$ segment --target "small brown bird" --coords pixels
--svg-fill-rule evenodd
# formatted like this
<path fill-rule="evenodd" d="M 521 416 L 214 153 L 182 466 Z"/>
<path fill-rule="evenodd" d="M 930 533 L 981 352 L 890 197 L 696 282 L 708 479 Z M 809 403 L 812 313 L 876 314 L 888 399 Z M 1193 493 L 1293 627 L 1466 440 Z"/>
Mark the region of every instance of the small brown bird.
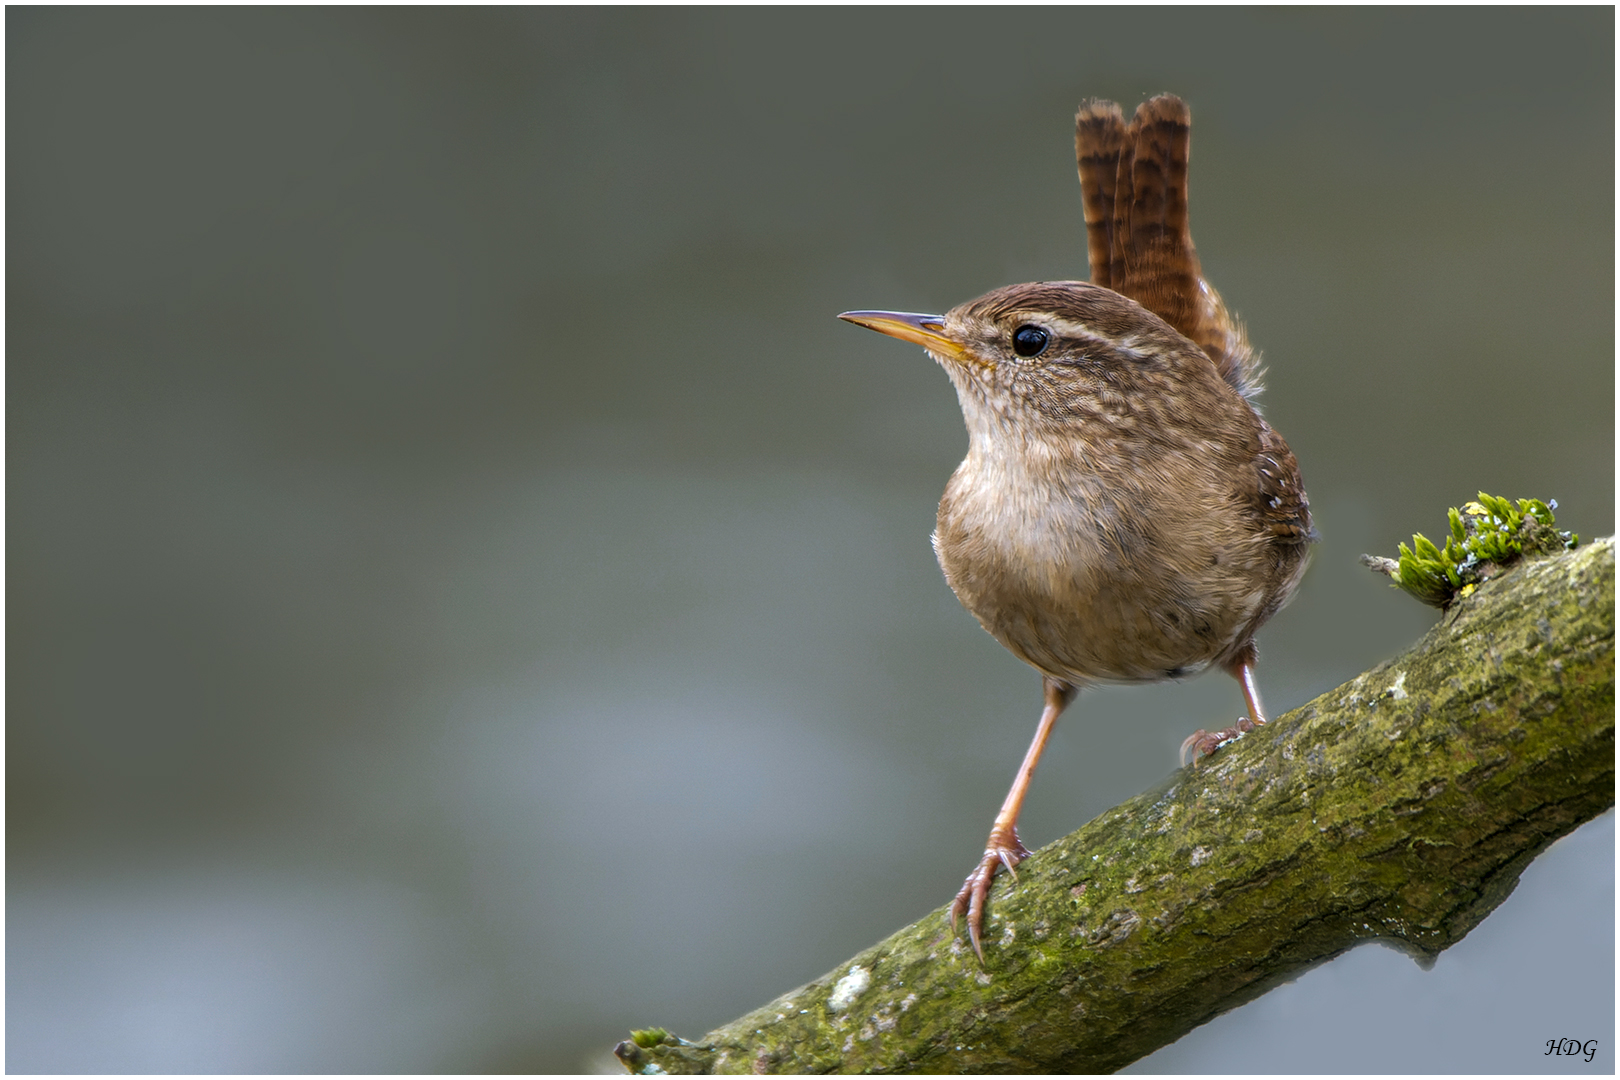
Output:
<path fill-rule="evenodd" d="M 1093 100 L 1076 117 L 1076 150 L 1084 201 L 1092 282 L 1041 282 L 1003 287 L 939 316 L 879 311 L 850 311 L 838 317 L 924 347 L 952 378 L 971 441 L 940 502 L 934 546 L 948 584 L 989 633 L 1042 674 L 1045 702 L 1037 732 L 990 832 L 985 853 L 952 904 L 952 922 L 963 914 L 978 958 L 985 901 L 998 867 L 1013 869 L 1026 855 L 1015 826 L 1031 777 L 1057 717 L 1081 687 L 1098 682 L 1138 683 L 1180 678 L 1216 665 L 1240 681 L 1249 715 L 1233 729 L 1192 735 L 1182 747 L 1203 754 L 1266 720 L 1254 678 L 1256 630 L 1292 597 L 1316 536 L 1295 456 L 1250 403 L 1259 389 L 1256 354 L 1201 271 L 1188 229 L 1187 194 L 1190 112 L 1180 99 L 1166 94 L 1142 104 L 1128 127 L 1117 104 Z"/>

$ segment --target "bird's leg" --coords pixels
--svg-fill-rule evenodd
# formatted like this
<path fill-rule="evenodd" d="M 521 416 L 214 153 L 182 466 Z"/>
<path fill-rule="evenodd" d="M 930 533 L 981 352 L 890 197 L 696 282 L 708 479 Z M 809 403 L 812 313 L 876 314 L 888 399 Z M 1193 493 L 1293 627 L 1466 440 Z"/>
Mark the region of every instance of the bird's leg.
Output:
<path fill-rule="evenodd" d="M 1268 723 L 1261 700 L 1254 672 L 1256 656 L 1252 642 L 1241 659 L 1228 667 L 1229 673 L 1240 682 L 1252 726 L 1259 726 Z"/>
<path fill-rule="evenodd" d="M 1257 650 L 1251 641 L 1232 661 L 1225 665 L 1225 670 L 1238 680 L 1243 690 L 1248 716 L 1240 720 L 1234 727 L 1211 733 L 1201 729 L 1183 742 L 1181 749 L 1181 761 L 1185 763 L 1188 750 L 1193 750 L 1193 760 L 1212 754 L 1219 746 L 1267 722 L 1254 674 Z"/>
<path fill-rule="evenodd" d="M 1075 695 L 1075 687 L 1049 677 L 1043 677 L 1044 707 L 1035 735 L 991 829 L 984 854 L 978 866 L 968 877 L 951 906 L 952 933 L 955 934 L 957 918 L 965 913 L 971 943 L 982 965 L 981 929 L 987 895 L 997 869 L 1004 866 L 1016 878 L 1016 865 L 1030 854 L 1020 842 L 1016 829 L 1018 816 L 1034 771 L 1059 715 Z"/>

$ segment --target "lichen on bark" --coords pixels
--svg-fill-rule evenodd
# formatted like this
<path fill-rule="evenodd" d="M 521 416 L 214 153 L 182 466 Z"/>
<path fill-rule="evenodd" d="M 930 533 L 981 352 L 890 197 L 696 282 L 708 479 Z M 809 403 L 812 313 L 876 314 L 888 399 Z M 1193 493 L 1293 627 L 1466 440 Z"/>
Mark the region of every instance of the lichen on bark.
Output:
<path fill-rule="evenodd" d="M 1611 537 L 1558 557 L 1527 561 L 1460 600 L 1411 650 L 1246 736 L 1036 853 L 992 892 L 983 969 L 939 909 L 813 982 L 691 1043 L 668 1034 L 651 1046 L 621 1043 L 619 1058 L 636 1072 L 1113 1071 L 1364 940 L 1384 938 L 1423 961 L 1459 940 L 1509 894 L 1537 852 L 1614 803 L 1614 543 Z"/>

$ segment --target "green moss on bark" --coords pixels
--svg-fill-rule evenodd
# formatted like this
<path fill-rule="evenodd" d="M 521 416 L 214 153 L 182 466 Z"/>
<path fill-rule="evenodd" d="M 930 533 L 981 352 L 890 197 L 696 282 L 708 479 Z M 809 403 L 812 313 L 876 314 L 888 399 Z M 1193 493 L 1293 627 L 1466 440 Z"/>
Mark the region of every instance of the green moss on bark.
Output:
<path fill-rule="evenodd" d="M 1552 510 L 1557 504 L 1531 499 L 1510 500 L 1480 492 L 1477 500 L 1448 511 L 1450 534 L 1439 548 L 1422 533 L 1414 534 L 1412 548 L 1399 544 L 1399 560 L 1363 555 L 1362 562 L 1370 568 L 1393 579 L 1395 585 L 1424 602 L 1444 610 L 1459 597 L 1466 597 L 1479 585 L 1523 558 L 1555 554 L 1578 547 L 1579 539 L 1575 533 L 1558 530 Z"/>
<path fill-rule="evenodd" d="M 1614 804 L 1614 550 L 1612 537 L 1559 557 L 1529 561 L 1464 597 L 1413 649 L 1262 728 L 1041 850 L 1020 866 L 1017 882 L 998 878 L 985 928 L 987 965 L 982 970 L 940 909 L 802 988 L 689 1044 L 670 1035 L 652 1045 L 620 1044 L 621 1061 L 640 1072 L 1113 1071 L 1365 939 L 1386 939 L 1424 960 L 1459 940 L 1511 892 L 1526 864 L 1549 843 Z"/>

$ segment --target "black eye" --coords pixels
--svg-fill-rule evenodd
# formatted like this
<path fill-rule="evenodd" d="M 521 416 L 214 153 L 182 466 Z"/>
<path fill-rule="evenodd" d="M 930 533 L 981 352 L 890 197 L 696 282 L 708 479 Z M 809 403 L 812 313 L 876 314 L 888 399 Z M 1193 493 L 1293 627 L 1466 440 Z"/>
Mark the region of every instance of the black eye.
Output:
<path fill-rule="evenodd" d="M 1045 350 L 1049 342 L 1049 332 L 1034 325 L 1025 325 L 1018 328 L 1013 335 L 1013 350 L 1019 357 L 1036 357 Z"/>

